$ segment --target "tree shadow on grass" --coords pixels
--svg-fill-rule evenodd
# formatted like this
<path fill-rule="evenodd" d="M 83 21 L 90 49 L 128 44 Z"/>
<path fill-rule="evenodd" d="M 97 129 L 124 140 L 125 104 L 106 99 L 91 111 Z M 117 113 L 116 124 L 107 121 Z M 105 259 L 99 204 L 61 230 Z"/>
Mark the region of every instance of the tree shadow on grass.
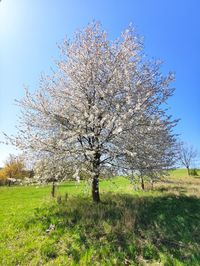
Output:
<path fill-rule="evenodd" d="M 147 240 L 153 244 L 160 251 L 169 253 L 174 257 L 182 261 L 189 260 L 196 255 L 198 257 L 199 248 L 200 242 L 200 237 L 199 233 L 200 227 L 200 199 L 193 197 L 179 196 L 169 195 L 169 196 L 153 198 L 148 198 L 143 204 L 140 209 L 137 222 L 137 234 L 141 237 Z"/>
<path fill-rule="evenodd" d="M 88 198 L 72 197 L 74 198 L 63 199 L 58 203 L 54 202 L 51 206 L 47 206 L 42 209 L 37 209 L 32 220 L 27 221 L 26 228 L 36 223 L 41 225 L 42 231 L 49 238 L 54 240 L 55 249 L 58 242 L 62 239 L 67 251 L 76 263 L 79 263 L 83 255 L 91 251 L 91 260 L 103 261 L 110 260 L 113 258 L 117 259 L 118 265 L 122 265 L 126 259 L 127 265 L 134 262 L 140 264 L 140 259 L 147 260 L 161 261 L 160 255 L 164 254 L 169 260 L 167 265 L 173 265 L 174 258 L 178 261 L 185 262 L 185 265 L 197 265 L 197 260 L 200 264 L 199 250 L 200 244 L 200 199 L 192 197 L 169 195 L 165 195 L 158 197 L 149 196 L 141 197 L 136 197 L 129 195 L 104 194 L 103 198 L 103 202 L 99 204 L 94 204 Z M 50 225 L 56 226 L 51 232 Z M 89 265 L 90 260 L 87 254 L 88 264 Z M 59 257 L 59 250 L 57 255 Z"/>

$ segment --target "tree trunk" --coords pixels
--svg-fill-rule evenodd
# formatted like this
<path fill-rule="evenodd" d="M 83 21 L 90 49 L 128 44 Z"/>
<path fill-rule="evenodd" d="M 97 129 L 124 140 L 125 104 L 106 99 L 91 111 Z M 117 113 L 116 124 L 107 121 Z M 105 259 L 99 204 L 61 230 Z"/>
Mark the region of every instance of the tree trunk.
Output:
<path fill-rule="evenodd" d="M 11 184 L 11 180 L 8 181 L 8 185 L 10 188 Z M 9 174 L 9 178 L 11 179 L 12 178 L 12 174 L 10 172 Z"/>
<path fill-rule="evenodd" d="M 140 177 L 141 183 L 141 187 L 143 191 L 145 189 L 144 185 L 144 181 L 143 177 Z"/>
<path fill-rule="evenodd" d="M 151 181 L 151 188 L 153 191 L 154 187 L 154 183 L 152 179 Z"/>
<path fill-rule="evenodd" d="M 92 196 L 93 202 L 98 203 L 100 202 L 99 187 L 99 183 L 100 167 L 100 157 L 101 157 L 100 153 L 97 152 L 95 155 L 93 163 L 93 172 L 92 189 Z"/>
<path fill-rule="evenodd" d="M 99 187 L 99 175 L 95 175 L 92 182 L 92 194 L 93 202 L 97 203 L 100 202 Z"/>
<path fill-rule="evenodd" d="M 190 176 L 190 171 L 189 167 L 187 167 L 187 171 L 189 176 Z"/>
<path fill-rule="evenodd" d="M 55 182 L 53 180 L 52 184 L 52 188 L 51 193 L 52 197 L 55 197 Z"/>

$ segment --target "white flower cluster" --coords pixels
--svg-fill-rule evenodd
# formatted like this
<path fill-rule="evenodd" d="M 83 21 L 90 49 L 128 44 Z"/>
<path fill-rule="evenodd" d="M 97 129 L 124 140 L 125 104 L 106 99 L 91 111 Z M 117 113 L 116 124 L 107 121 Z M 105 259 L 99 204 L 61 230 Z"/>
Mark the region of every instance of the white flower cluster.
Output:
<path fill-rule="evenodd" d="M 107 34 L 102 30 L 100 24 L 94 22 L 83 30 L 76 33 L 72 41 L 65 40 L 61 47 L 61 59 L 57 64 L 57 71 L 51 76 L 42 77 L 40 88 L 33 95 L 26 89 L 26 95 L 19 103 L 22 110 L 17 136 L 8 138 L 12 143 L 21 149 L 36 154 L 42 154 L 46 157 L 53 158 L 51 170 L 52 176 L 59 179 L 53 170 L 61 158 L 65 157 L 80 167 L 86 164 L 94 179 L 93 186 L 98 186 L 98 177 L 104 166 L 127 167 L 137 169 L 141 172 L 151 168 L 156 172 L 167 168 L 172 163 L 171 156 L 171 149 L 175 140 L 171 130 L 176 123 L 167 116 L 164 104 L 173 91 L 170 85 L 174 75 L 162 76 L 159 69 L 161 63 L 145 61 L 143 56 L 141 39 L 135 34 L 134 29 L 130 27 L 122 33 L 122 37 L 112 42 L 107 38 Z M 43 179 L 44 175 L 39 177 Z"/>

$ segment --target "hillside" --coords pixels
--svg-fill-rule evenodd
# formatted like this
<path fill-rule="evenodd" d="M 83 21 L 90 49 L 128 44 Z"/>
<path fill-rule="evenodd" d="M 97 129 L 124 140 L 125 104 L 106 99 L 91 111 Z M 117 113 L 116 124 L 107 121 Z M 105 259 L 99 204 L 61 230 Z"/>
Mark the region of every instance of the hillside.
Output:
<path fill-rule="evenodd" d="M 97 204 L 91 203 L 89 187 L 82 183 L 78 184 L 70 182 L 60 185 L 57 190 L 57 199 L 50 199 L 50 186 L 40 187 L 0 187 L 0 232 L 0 265 L 200 265 L 200 238 L 199 234 L 200 226 L 200 177 L 187 177 L 183 170 L 179 169 L 173 172 L 167 180 L 156 185 L 154 191 L 134 191 L 132 186 L 126 178 L 119 177 L 109 181 L 102 181 L 100 186 L 103 203 Z"/>

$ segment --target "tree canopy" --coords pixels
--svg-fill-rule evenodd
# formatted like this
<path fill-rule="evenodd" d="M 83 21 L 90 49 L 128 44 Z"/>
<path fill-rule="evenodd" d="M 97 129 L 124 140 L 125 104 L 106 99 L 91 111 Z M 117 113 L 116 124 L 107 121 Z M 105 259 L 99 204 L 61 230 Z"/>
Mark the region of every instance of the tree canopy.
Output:
<path fill-rule="evenodd" d="M 165 104 L 168 98 L 172 95 L 174 90 L 170 85 L 174 78 L 173 74 L 162 75 L 160 69 L 160 62 L 153 62 L 144 56 L 142 40 L 131 27 L 125 30 L 118 39 L 110 42 L 107 32 L 102 29 L 99 23 L 90 23 L 84 30 L 75 32 L 73 40 L 66 39 L 60 47 L 61 59 L 56 63 L 57 68 L 52 75 L 43 76 L 38 90 L 32 94 L 26 89 L 25 97 L 18 102 L 22 111 L 17 135 L 9 138 L 12 143 L 24 151 L 33 153 L 39 158 L 46 156 L 54 156 L 55 160 L 64 159 L 75 162 L 77 167 L 81 169 L 87 165 L 87 171 L 91 174 L 92 182 L 92 195 L 95 202 L 100 202 L 99 189 L 99 177 L 103 168 L 108 166 L 117 167 L 123 167 L 122 161 L 128 156 L 134 159 L 134 168 L 145 167 L 153 164 L 156 171 L 167 167 L 171 162 L 167 160 L 167 153 L 173 145 L 175 140 L 171 130 L 176 123 L 168 116 Z M 155 165 L 155 160 L 158 161 L 159 167 Z M 128 146 L 130 138 L 132 146 Z"/>

